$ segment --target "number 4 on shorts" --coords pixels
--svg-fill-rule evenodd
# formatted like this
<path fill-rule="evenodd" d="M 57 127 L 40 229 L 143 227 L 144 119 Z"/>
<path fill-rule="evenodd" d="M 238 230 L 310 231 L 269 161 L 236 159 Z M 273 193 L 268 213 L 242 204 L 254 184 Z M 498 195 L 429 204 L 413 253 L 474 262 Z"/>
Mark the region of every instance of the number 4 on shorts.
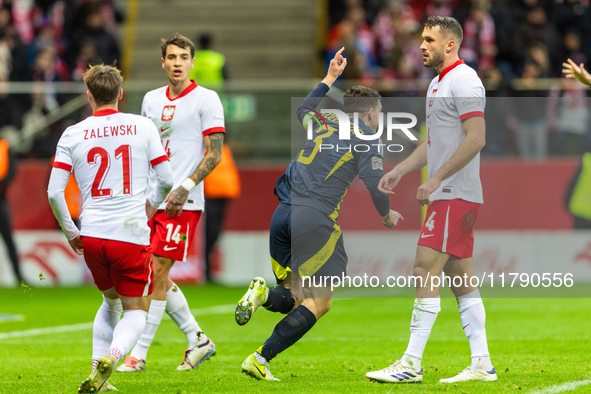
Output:
<path fill-rule="evenodd" d="M 436 213 L 437 212 L 432 212 L 432 213 L 426 223 L 425 226 L 430 232 L 433 231 L 434 225 L 435 227 L 434 217 Z"/>

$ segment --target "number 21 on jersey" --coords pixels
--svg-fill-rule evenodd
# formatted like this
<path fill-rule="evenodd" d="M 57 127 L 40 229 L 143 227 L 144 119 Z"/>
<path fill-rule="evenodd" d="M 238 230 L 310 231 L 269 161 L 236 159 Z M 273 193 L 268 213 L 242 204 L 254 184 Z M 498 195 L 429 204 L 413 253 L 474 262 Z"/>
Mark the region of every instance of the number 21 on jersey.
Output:
<path fill-rule="evenodd" d="M 87 153 L 87 162 L 92 165 L 97 164 L 100 160 L 100 164 L 91 189 L 91 197 L 97 199 L 106 198 L 110 198 L 114 195 L 112 189 L 108 188 L 103 189 L 103 185 L 111 166 L 111 155 L 103 147 L 94 147 Z M 123 195 L 132 195 L 131 178 L 131 145 L 120 145 L 115 151 L 115 159 L 122 161 L 122 169 Z"/>

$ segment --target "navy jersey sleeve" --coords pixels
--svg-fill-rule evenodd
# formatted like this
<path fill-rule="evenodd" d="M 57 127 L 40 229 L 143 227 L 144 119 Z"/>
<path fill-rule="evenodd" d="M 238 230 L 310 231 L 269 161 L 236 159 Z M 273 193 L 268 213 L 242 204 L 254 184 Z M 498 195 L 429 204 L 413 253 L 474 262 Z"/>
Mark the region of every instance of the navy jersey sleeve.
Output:
<path fill-rule="evenodd" d="M 366 187 L 370 193 L 375 207 L 378 212 L 382 217 L 388 214 L 390 210 L 390 206 L 389 197 L 378 190 L 378 184 L 383 175 L 383 157 L 378 148 L 379 139 L 376 141 L 365 141 L 366 145 L 372 148 L 366 152 L 355 152 L 354 154 L 357 165 L 359 176 L 363 181 Z"/>
<path fill-rule="evenodd" d="M 321 82 L 317 86 L 314 90 L 311 91 L 303 102 L 298 109 L 297 114 L 299 120 L 303 125 L 305 129 L 307 126 L 307 122 L 308 116 L 315 118 L 317 122 L 322 122 L 315 113 L 316 108 L 329 90 L 329 87 L 325 84 Z"/>

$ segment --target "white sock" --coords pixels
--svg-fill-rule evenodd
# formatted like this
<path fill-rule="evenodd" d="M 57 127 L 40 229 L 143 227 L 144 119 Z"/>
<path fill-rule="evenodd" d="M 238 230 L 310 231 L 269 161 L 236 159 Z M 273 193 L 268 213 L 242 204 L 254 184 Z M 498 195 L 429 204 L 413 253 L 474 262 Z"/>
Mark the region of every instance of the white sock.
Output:
<path fill-rule="evenodd" d="M 188 349 L 191 349 L 199 344 L 205 343 L 207 341 L 207 337 L 203 333 L 191 312 L 186 299 L 179 287 L 175 283 L 166 293 L 166 311 L 182 332 L 186 335 L 188 342 Z"/>
<path fill-rule="evenodd" d="M 267 361 L 262 355 L 257 352 L 255 352 L 253 353 L 256 359 L 259 364 L 263 364 L 263 365 L 268 363 L 268 359 Z"/>
<path fill-rule="evenodd" d="M 458 308 L 460 315 L 462 326 L 470 344 L 472 361 L 471 367 L 477 369 L 483 369 L 490 372 L 492 366 L 488 350 L 485 326 L 486 315 L 482 300 L 478 289 L 473 292 L 457 298 Z"/>
<path fill-rule="evenodd" d="M 157 330 L 161 322 L 166 306 L 166 301 L 152 300 L 150 306 L 146 325 L 143 332 L 131 353 L 131 355 L 141 360 L 146 360 L 148 351 L 155 336 Z"/>
<path fill-rule="evenodd" d="M 92 355 L 93 365 L 93 370 L 100 357 L 107 355 L 110 346 L 113 338 L 113 331 L 117 324 L 121 318 L 122 308 L 121 299 L 109 299 L 103 295 L 103 302 L 96 314 L 93 326 L 93 351 Z"/>
<path fill-rule="evenodd" d="M 411 334 L 408 346 L 402 359 L 409 363 L 417 372 L 420 371 L 422 356 L 432 328 L 440 310 L 440 296 L 436 298 L 416 298 L 413 311 L 410 329 Z"/>
<path fill-rule="evenodd" d="M 124 312 L 123 317 L 114 329 L 113 336 L 113 340 L 109 349 L 108 353 L 114 355 L 118 361 L 129 352 L 140 336 L 145 328 L 148 312 L 141 310 L 128 310 Z"/>

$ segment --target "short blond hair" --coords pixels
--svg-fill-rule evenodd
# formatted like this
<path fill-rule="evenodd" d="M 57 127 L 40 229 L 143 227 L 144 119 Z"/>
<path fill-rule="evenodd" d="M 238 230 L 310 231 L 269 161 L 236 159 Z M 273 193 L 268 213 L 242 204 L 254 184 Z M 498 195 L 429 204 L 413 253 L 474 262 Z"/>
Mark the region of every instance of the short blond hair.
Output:
<path fill-rule="evenodd" d="M 113 104 L 117 102 L 119 93 L 120 89 L 121 90 L 123 78 L 120 71 L 114 66 L 101 64 L 92 66 L 84 73 L 83 80 L 91 93 L 97 105 Z"/>

